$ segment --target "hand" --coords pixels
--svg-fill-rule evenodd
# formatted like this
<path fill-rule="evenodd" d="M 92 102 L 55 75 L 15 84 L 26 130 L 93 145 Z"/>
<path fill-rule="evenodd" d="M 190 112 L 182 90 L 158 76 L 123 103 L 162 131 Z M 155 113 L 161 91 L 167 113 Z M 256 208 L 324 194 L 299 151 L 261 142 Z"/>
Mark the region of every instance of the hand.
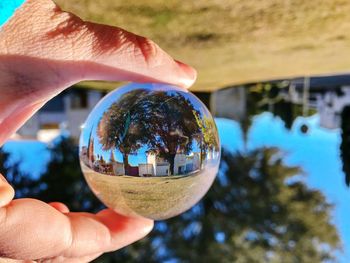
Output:
<path fill-rule="evenodd" d="M 43 105 L 54 96 L 73 84 L 82 80 L 127 80 L 143 82 L 163 82 L 177 85 L 187 88 L 195 81 L 196 73 L 192 68 L 174 60 L 151 41 L 118 28 L 85 22 L 73 15 L 62 11 L 50 0 L 28 0 L 16 13 L 0 31 L 0 145 Z M 121 248 L 145 236 L 152 228 L 153 224 L 152 220 L 130 218 L 119 215 L 108 209 L 102 211 L 95 215 L 86 213 L 71 213 L 63 203 L 46 204 L 38 200 L 30 199 L 13 200 L 14 190 L 0 174 L 0 208 L 0 256 L 22 260 L 35 260 L 61 262 L 88 262 L 103 253 Z"/>

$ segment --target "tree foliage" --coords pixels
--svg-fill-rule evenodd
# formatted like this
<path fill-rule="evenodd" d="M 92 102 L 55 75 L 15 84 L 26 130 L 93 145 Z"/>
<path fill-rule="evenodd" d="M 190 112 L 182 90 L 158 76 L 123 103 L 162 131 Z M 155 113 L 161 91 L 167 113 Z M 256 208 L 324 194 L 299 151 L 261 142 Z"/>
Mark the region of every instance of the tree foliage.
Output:
<path fill-rule="evenodd" d="M 164 158 L 169 162 L 171 174 L 174 174 L 174 162 L 175 156 L 178 152 L 187 153 L 191 151 L 193 146 L 192 141 L 197 138 L 200 131 L 196 121 L 194 113 L 200 116 L 199 112 L 191 102 L 178 92 L 151 91 L 144 89 L 138 89 L 124 94 L 106 110 L 98 124 L 98 136 L 104 150 L 118 150 L 123 154 L 124 164 L 128 168 L 128 155 L 136 153 L 142 146 L 146 146 L 149 150 Z"/>
<path fill-rule="evenodd" d="M 128 160 L 128 155 L 134 153 L 146 142 L 144 134 L 148 131 L 144 129 L 147 127 L 144 125 L 143 112 L 137 105 L 139 105 L 141 99 L 146 95 L 147 91 L 143 90 L 139 90 L 137 91 L 132 91 L 127 93 L 119 100 L 111 105 L 108 110 L 106 110 L 98 124 L 97 133 L 99 140 L 104 150 L 112 150 L 117 149 L 122 153 L 125 169 L 127 169 L 129 165 Z"/>

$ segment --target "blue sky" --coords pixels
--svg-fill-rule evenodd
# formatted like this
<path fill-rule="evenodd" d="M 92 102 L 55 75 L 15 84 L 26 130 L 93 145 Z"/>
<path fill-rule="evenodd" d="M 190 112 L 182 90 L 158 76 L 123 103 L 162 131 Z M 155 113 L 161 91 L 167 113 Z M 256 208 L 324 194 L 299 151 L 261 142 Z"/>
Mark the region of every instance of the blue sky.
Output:
<path fill-rule="evenodd" d="M 28 173 L 35 178 L 38 178 L 45 170 L 45 164 L 49 161 L 50 157 L 50 153 L 49 152 L 46 144 L 36 141 L 10 141 L 5 143 L 2 148 L 7 152 L 11 153 L 9 162 L 12 163 L 19 162 L 21 170 Z"/>

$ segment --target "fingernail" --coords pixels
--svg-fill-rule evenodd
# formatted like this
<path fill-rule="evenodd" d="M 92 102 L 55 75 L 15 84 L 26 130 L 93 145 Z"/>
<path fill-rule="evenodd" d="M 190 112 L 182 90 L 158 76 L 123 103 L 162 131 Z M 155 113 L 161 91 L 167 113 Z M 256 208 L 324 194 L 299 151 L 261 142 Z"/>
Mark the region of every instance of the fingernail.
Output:
<path fill-rule="evenodd" d="M 154 221 L 147 219 L 145 219 L 143 227 L 140 232 L 142 236 L 145 236 L 151 232 L 154 226 Z"/>
<path fill-rule="evenodd" d="M 197 71 L 193 68 L 179 61 L 175 61 L 182 70 L 185 73 L 186 77 L 180 81 L 185 85 L 183 86 L 190 87 L 194 83 L 197 77 Z"/>
<path fill-rule="evenodd" d="M 4 185 L 0 186 L 0 207 L 2 207 L 8 205 L 14 197 L 15 193 L 13 188 L 11 186 L 7 185 Z"/>

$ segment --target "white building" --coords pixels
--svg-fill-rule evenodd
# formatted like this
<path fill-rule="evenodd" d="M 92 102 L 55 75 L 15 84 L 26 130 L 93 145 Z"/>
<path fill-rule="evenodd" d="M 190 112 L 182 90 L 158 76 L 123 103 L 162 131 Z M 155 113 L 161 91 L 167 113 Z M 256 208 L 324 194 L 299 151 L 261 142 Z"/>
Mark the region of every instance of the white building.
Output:
<path fill-rule="evenodd" d="M 182 174 L 186 173 L 186 167 L 187 159 L 185 154 L 176 154 L 174 162 L 174 174 Z"/>
<path fill-rule="evenodd" d="M 125 175 L 125 171 L 124 164 L 122 162 L 118 162 L 114 161 L 112 164 L 113 170 L 114 175 Z"/>
<path fill-rule="evenodd" d="M 327 129 L 338 129 L 341 125 L 341 115 L 344 108 L 345 107 L 350 105 L 350 86 L 343 86 L 339 89 L 319 89 L 315 91 L 315 89 L 310 89 L 307 93 L 304 99 L 304 89 L 298 89 L 297 90 L 295 86 L 291 86 L 289 90 L 289 101 L 303 106 L 303 108 L 312 109 L 316 109 L 320 117 L 320 126 Z"/>
<path fill-rule="evenodd" d="M 80 128 L 93 108 L 104 95 L 107 92 L 76 88 L 62 93 L 50 101 L 31 118 L 18 130 L 17 134 L 22 137 L 36 139 L 47 142 L 59 135 L 62 129 L 67 130 L 74 139 L 78 139 L 80 135 Z"/>
<path fill-rule="evenodd" d="M 200 169 L 200 153 L 193 153 L 190 155 L 186 155 L 181 153 L 175 154 L 174 165 L 174 174 L 176 175 L 183 174 L 187 174 L 196 171 Z M 166 176 L 170 175 L 170 165 L 168 161 L 158 156 L 154 153 L 147 153 L 147 164 L 149 164 L 153 167 L 154 176 Z"/>
<path fill-rule="evenodd" d="M 168 176 L 170 173 L 170 165 L 167 161 L 153 153 L 148 153 L 147 156 L 147 162 L 149 165 L 150 163 L 153 168 L 153 175 L 156 176 Z"/>
<path fill-rule="evenodd" d="M 336 129 L 340 127 L 341 123 L 341 115 L 344 107 L 350 105 L 350 86 L 342 86 L 339 93 L 336 89 L 332 90 L 328 89 L 323 92 L 310 92 L 310 95 L 307 101 L 307 107 L 310 108 L 316 109 L 320 117 L 320 126 L 327 129 Z M 300 91 L 298 96 L 296 91 L 294 95 L 293 93 L 294 101 L 295 103 L 298 97 L 299 99 L 298 103 L 302 104 L 301 98 Z"/>
<path fill-rule="evenodd" d="M 186 164 L 186 171 L 196 171 L 200 169 L 200 153 L 193 153 L 193 154 L 187 157 Z"/>
<path fill-rule="evenodd" d="M 210 109 L 213 116 L 232 119 L 238 121 L 245 119 L 247 114 L 247 89 L 244 87 L 233 87 L 235 88 L 230 88 L 218 90 L 212 93 L 210 99 Z"/>
<path fill-rule="evenodd" d="M 138 166 L 139 170 L 139 176 L 145 176 L 145 177 L 149 176 L 153 176 L 154 174 L 154 170 L 153 165 L 149 163 L 145 163 L 145 164 L 140 163 Z"/>
<path fill-rule="evenodd" d="M 341 88 L 343 93 L 344 94 L 340 95 L 333 91 L 329 91 L 323 94 L 318 94 L 317 99 L 317 106 L 320 117 L 320 126 L 326 128 L 331 129 L 335 129 L 340 127 L 341 123 L 341 114 L 345 106 L 350 105 L 350 86 L 345 86 Z"/>

